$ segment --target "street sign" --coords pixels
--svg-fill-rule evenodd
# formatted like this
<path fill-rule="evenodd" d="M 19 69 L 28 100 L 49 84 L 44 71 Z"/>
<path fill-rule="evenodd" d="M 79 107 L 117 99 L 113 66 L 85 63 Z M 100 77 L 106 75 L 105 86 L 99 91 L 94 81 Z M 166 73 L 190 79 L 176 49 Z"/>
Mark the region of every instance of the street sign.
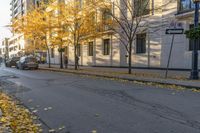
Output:
<path fill-rule="evenodd" d="M 182 28 L 177 28 L 175 29 L 166 29 L 166 34 L 183 34 L 184 33 L 184 29 Z"/>

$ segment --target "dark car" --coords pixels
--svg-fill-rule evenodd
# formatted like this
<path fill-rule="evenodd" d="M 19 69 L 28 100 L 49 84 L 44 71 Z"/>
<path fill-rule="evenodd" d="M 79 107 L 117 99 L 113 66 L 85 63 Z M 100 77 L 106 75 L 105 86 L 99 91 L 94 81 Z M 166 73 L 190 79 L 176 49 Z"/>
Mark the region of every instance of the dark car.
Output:
<path fill-rule="evenodd" d="M 20 57 L 14 57 L 11 59 L 7 60 L 5 64 L 7 66 L 5 67 L 10 67 L 15 66 L 16 68 L 17 64 L 16 62 L 20 60 Z"/>
<path fill-rule="evenodd" d="M 36 58 L 34 57 L 21 57 L 19 61 L 17 63 L 17 68 L 22 70 L 27 69 L 38 69 L 38 63 Z"/>

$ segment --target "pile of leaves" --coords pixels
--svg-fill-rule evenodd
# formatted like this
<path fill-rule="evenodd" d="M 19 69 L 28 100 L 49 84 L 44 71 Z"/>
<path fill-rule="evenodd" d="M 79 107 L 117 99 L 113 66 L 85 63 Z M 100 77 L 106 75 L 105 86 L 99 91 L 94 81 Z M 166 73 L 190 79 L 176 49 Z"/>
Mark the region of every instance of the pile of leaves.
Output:
<path fill-rule="evenodd" d="M 8 127 L 13 131 L 11 132 L 18 133 L 37 133 L 42 132 L 42 131 L 39 124 L 36 124 L 34 121 L 34 116 L 30 113 L 28 109 L 26 109 L 17 102 L 7 95 L 3 93 L 0 93 L 0 107 L 2 111 L 3 115 L 0 119 L 0 121 L 3 125 L 1 126 Z"/>

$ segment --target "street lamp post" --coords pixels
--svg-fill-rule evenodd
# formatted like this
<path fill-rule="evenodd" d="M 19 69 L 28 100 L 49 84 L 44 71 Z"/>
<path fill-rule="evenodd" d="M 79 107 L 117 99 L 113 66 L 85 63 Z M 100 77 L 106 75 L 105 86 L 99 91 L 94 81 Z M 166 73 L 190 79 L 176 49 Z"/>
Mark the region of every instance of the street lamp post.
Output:
<path fill-rule="evenodd" d="M 198 70 L 198 53 L 197 44 L 198 42 L 197 41 L 199 40 L 195 39 L 194 42 L 192 54 L 192 66 L 191 77 L 189 78 L 196 80 L 194 79 L 199 79 Z M 198 28 L 199 14 L 199 4 L 200 0 L 193 0 L 193 1 L 195 5 L 195 9 L 194 22 L 194 27 L 195 29 Z"/>

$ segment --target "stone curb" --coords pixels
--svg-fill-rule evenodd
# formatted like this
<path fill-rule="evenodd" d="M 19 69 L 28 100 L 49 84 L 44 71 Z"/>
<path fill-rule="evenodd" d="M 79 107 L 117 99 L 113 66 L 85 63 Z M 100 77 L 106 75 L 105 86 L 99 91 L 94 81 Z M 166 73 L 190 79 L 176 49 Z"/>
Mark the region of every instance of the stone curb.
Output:
<path fill-rule="evenodd" d="M 70 71 L 63 71 L 62 69 L 52 68 L 47 68 L 41 67 L 38 69 L 43 70 L 58 72 L 61 72 L 74 74 L 79 75 L 84 75 L 100 77 L 105 78 L 112 78 L 121 80 L 134 81 L 142 82 L 147 83 L 155 83 L 165 85 L 174 85 L 183 87 L 191 89 L 200 89 L 200 86 L 196 85 L 192 85 L 188 82 L 192 82 L 190 81 L 179 80 L 169 79 L 165 79 L 151 78 L 153 79 L 145 78 L 139 78 L 135 77 L 129 78 L 131 77 L 117 76 L 112 76 L 99 74 L 83 72 L 78 72 L 78 71 L 76 72 L 68 70 Z"/>

